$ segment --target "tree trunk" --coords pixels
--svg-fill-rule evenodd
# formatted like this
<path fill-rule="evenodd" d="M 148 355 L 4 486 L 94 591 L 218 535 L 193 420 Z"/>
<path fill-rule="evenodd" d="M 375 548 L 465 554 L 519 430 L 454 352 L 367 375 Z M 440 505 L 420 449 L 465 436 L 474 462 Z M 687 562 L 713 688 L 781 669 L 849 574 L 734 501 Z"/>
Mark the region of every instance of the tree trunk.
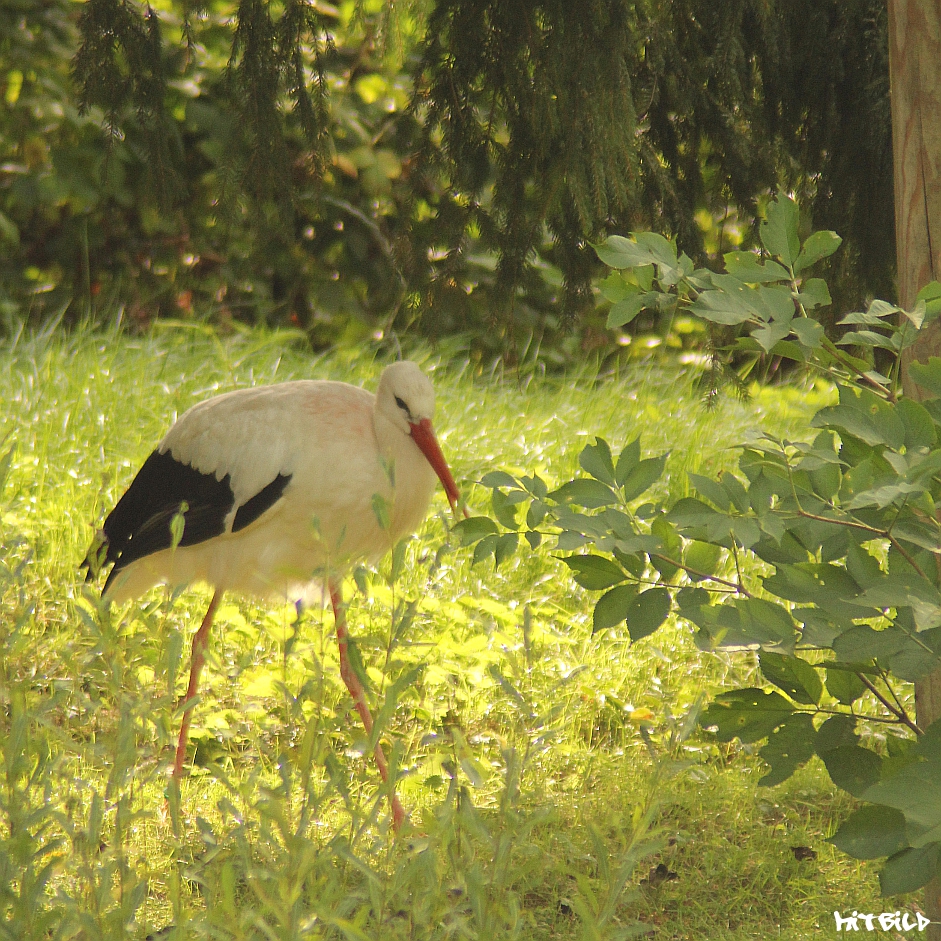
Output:
<path fill-rule="evenodd" d="M 888 0 L 895 210 L 899 305 L 911 310 L 918 291 L 928 282 L 941 279 L 941 4 L 936 0 Z M 908 375 L 908 364 L 941 355 L 941 321 L 936 321 L 903 356 L 902 373 L 904 393 L 917 399 L 921 397 Z M 941 669 L 915 685 L 916 711 L 919 725 L 924 729 L 941 716 Z M 925 937 L 931 941 L 941 941 L 941 880 L 935 878 L 926 889 L 925 912 L 933 920 Z"/>

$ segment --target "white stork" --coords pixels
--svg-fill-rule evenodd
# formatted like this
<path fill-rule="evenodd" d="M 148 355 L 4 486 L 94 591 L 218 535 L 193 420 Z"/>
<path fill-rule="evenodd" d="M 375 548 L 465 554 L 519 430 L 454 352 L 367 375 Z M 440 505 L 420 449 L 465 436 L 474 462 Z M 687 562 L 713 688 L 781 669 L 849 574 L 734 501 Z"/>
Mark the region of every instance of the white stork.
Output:
<path fill-rule="evenodd" d="M 329 589 L 335 615 L 341 674 L 369 735 L 374 725 L 363 687 L 347 658 L 347 631 L 341 595 L 342 575 L 354 561 L 377 559 L 424 520 L 437 476 L 455 513 L 460 495 L 431 426 L 435 400 L 432 384 L 413 361 L 391 363 L 383 372 L 375 396 L 355 386 L 336 381 L 297 381 L 230 392 L 194 405 L 172 426 L 105 521 L 85 560 L 90 578 L 105 564 L 114 563 L 101 594 L 116 603 L 138 596 L 157 583 L 179 586 L 202 580 L 214 588 L 212 600 L 193 642 L 190 675 L 173 773 L 176 779 L 182 774 L 192 709 L 213 618 L 226 589 L 258 596 L 289 597 L 318 581 Z M 384 782 L 389 776 L 382 746 L 377 742 L 374 755 Z M 392 808 L 396 829 L 406 817 L 393 789 Z"/>

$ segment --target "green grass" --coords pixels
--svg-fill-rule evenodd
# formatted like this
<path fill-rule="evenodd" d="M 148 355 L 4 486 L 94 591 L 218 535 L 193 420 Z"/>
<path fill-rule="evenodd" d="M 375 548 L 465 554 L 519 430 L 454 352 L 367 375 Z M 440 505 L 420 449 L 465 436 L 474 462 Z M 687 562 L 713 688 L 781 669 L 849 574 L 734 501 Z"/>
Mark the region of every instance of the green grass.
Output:
<path fill-rule="evenodd" d="M 0 938 L 543 938 L 615 938 L 637 922 L 655 938 L 807 938 L 833 931 L 833 911 L 883 911 L 874 867 L 842 857 L 824 840 L 853 806 L 814 762 L 776 790 L 756 787 L 764 768 L 751 747 L 720 745 L 686 720 L 698 702 L 734 682 L 757 681 L 753 656 L 699 653 L 684 623 L 673 623 L 634 646 L 616 632 L 590 637 L 591 595 L 576 587 L 549 547 L 523 552 L 495 572 L 449 540 L 443 494 L 393 579 L 387 559 L 360 593 L 349 580 L 350 624 L 373 685 L 384 738 L 404 776 L 398 787 L 415 829 L 393 840 L 384 793 L 338 672 L 331 614 L 229 599 L 217 620 L 191 739 L 200 765 L 177 792 L 167 784 L 191 637 L 209 597 L 201 587 L 171 599 L 161 590 L 123 609 L 102 610 L 77 569 L 96 527 L 175 416 L 204 397 L 236 387 L 302 377 L 339 378 L 373 387 L 383 363 L 360 351 L 312 358 L 289 336 L 254 333 L 222 339 L 200 330 L 171 329 L 142 339 L 107 334 L 25 338 L 0 350 L 0 440 L 16 447 L 0 506 Z M 671 451 L 664 485 L 673 499 L 687 493 L 686 471 L 707 473 L 735 464 L 733 446 L 750 427 L 797 435 L 826 392 L 778 387 L 704 412 L 689 374 L 645 365 L 623 376 L 600 379 L 589 370 L 520 384 L 417 352 L 437 386 L 439 439 L 475 512 L 486 512 L 487 491 L 472 484 L 490 469 L 536 472 L 552 483 L 574 475 L 581 446 L 598 433 L 617 449 L 640 432 L 646 452 Z M 791 846 L 811 846 L 818 857 L 797 861 Z M 662 862 L 676 879 L 645 879 Z"/>

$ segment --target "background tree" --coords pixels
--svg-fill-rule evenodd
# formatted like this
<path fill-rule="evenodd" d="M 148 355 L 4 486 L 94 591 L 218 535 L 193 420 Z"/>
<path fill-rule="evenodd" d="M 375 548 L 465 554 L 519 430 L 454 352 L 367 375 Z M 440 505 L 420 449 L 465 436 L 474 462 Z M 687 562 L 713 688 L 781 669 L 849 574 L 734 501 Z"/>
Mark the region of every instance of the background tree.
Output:
<path fill-rule="evenodd" d="M 936 118 L 941 111 L 941 12 L 936 4 L 925 0 L 894 0 L 889 5 L 889 25 L 892 97 L 893 138 L 895 161 L 895 194 L 899 297 L 901 306 L 914 304 L 917 293 L 926 283 L 941 279 L 941 233 L 938 229 L 941 218 L 941 126 Z M 905 354 L 903 380 L 906 393 L 918 399 L 923 397 L 907 366 L 941 355 L 941 327 L 936 321 Z M 916 704 L 918 723 L 926 728 L 941 717 L 941 672 L 936 672 L 916 684 Z M 936 941 L 941 938 L 941 882 L 936 877 L 926 889 L 926 911 L 933 921 L 928 937 Z"/>
<path fill-rule="evenodd" d="M 552 0 L 439 2 L 391 13 L 381 2 L 332 6 L 295 0 L 276 8 L 260 0 L 242 0 L 230 22 L 223 7 L 176 0 L 158 13 L 128 0 L 85 0 L 77 26 L 71 3 L 16 0 L 0 25 L 6 61 L 0 71 L 10 112 L 0 119 L 3 166 L 24 166 L 53 185 L 28 202 L 20 175 L 0 176 L 0 210 L 6 220 L 10 272 L 33 271 L 10 296 L 20 309 L 92 311 L 96 296 L 116 297 L 140 318 L 207 309 L 216 316 L 297 320 L 319 341 L 351 328 L 354 336 L 413 322 L 432 336 L 469 331 L 482 348 L 504 349 L 509 332 L 559 345 L 565 320 L 579 313 L 590 323 L 590 279 L 596 264 L 585 243 L 612 231 L 649 228 L 676 236 L 697 263 L 755 239 L 759 205 L 773 189 L 791 189 L 811 211 L 807 226 L 836 229 L 847 239 L 840 270 L 829 274 L 838 305 L 851 307 L 866 293 L 891 296 L 892 203 L 885 8 L 875 0 L 798 4 L 601 2 L 573 5 Z M 38 99 L 56 105 L 42 123 L 30 103 Z M 65 58 L 74 53 L 75 94 L 67 84 Z M 46 54 L 45 34 L 61 36 L 56 57 Z M 23 161 L 39 139 L 43 156 Z M 73 151 L 77 133 L 82 136 L 83 159 Z"/>

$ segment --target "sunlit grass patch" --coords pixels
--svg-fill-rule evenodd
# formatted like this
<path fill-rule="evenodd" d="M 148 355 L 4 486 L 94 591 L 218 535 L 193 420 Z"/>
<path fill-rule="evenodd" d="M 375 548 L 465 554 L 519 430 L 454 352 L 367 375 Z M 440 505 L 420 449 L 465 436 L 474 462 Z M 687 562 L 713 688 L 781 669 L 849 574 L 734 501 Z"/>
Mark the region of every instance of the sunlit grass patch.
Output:
<path fill-rule="evenodd" d="M 95 529 L 175 417 L 206 396 L 245 385 L 297 378 L 337 378 L 374 387 L 383 363 L 363 352 L 313 358 L 283 335 L 254 333 L 223 339 L 192 329 L 132 339 L 114 334 L 24 339 L 0 352 L 0 441 L 15 448 L 2 498 L 0 613 L 0 823 L 0 923 L 18 937 L 143 937 L 171 924 L 180 938 L 613 937 L 638 919 L 664 937 L 807 937 L 832 911 L 877 904 L 873 870 L 835 854 L 824 840 L 849 806 L 815 762 L 776 791 L 756 788 L 761 764 L 749 748 L 717 744 L 692 722 L 698 702 L 756 672 L 752 656 L 698 652 L 684 623 L 673 621 L 637 645 L 617 630 L 591 637 L 591 596 L 575 585 L 550 545 L 522 552 L 496 570 L 450 541 L 443 494 L 392 579 L 389 560 L 346 584 L 351 625 L 415 828 L 407 839 L 392 840 L 383 789 L 369 757 L 370 747 L 339 676 L 332 615 L 320 606 L 262 605 L 231 596 L 218 615 L 192 732 L 197 766 L 177 794 L 167 783 L 190 642 L 209 595 L 199 587 L 173 598 L 161 589 L 126 607 L 102 610 L 77 569 Z M 670 452 L 662 496 L 687 495 L 688 475 L 732 467 L 744 432 L 762 426 L 795 437 L 828 390 L 780 387 L 704 410 L 692 372 L 644 366 L 621 377 L 599 377 L 590 369 L 521 385 L 416 351 L 438 390 L 437 431 L 459 484 L 476 512 L 486 513 L 488 490 L 473 484 L 493 468 L 542 475 L 551 485 L 576 474 L 580 448 L 598 434 L 618 448 L 640 433 L 646 453 Z M 648 874 L 661 861 L 675 876 L 654 885 Z M 797 860 L 789 846 L 813 846 L 816 860 Z"/>

